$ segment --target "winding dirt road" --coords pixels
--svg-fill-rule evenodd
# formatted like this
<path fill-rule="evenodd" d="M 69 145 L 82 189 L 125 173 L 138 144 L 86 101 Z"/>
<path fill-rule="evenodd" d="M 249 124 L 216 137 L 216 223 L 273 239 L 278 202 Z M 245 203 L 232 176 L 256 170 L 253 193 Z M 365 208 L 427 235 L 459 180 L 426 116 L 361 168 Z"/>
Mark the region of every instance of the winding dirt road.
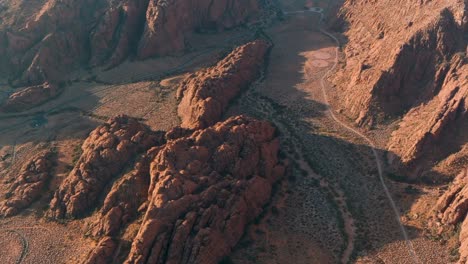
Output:
<path fill-rule="evenodd" d="M 422 263 L 418 257 L 415 251 L 412 243 L 409 239 L 406 229 L 402 223 L 400 219 L 400 215 L 399 210 L 386 184 L 384 179 L 382 167 L 382 163 L 376 149 L 376 146 L 371 139 L 356 129 L 348 125 L 339 119 L 334 113 L 333 109 L 329 101 L 325 83 L 326 83 L 326 78 L 333 72 L 334 72 L 338 64 L 340 41 L 333 35 L 329 32 L 324 29 L 321 25 L 323 21 L 323 12 L 318 12 L 314 10 L 308 10 L 308 12 L 319 13 L 321 17 L 320 22 L 320 32 L 329 37 L 336 43 L 334 64 L 332 66 L 320 79 L 321 88 L 325 103 L 329 106 L 326 111 L 329 116 L 339 125 L 345 129 L 355 134 L 368 143 L 371 148 L 373 155 L 375 159 L 376 166 L 378 170 L 378 176 L 381 184 L 384 190 L 386 196 L 390 204 L 395 215 L 396 220 L 398 223 L 403 237 L 407 245 L 409 251 L 415 263 Z"/>

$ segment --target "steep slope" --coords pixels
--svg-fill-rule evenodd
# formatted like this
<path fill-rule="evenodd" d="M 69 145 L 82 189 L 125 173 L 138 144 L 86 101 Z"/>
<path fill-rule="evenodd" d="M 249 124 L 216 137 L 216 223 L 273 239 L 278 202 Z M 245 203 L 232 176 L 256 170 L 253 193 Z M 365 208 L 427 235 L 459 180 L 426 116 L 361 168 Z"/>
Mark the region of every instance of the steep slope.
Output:
<path fill-rule="evenodd" d="M 442 195 L 438 201 L 435 209 L 437 214 L 436 217 L 441 223 L 451 229 L 455 229 L 458 224 L 460 231 L 459 237 L 460 245 L 459 249 L 460 257 L 459 263 L 466 263 L 468 260 L 468 216 L 467 218 L 468 210 L 468 168 L 464 168 L 456 178 L 448 190 Z"/>
<path fill-rule="evenodd" d="M 180 101 L 178 108 L 178 113 L 182 120 L 181 127 L 192 129 L 196 129 L 205 128 L 217 122 L 221 117 L 230 101 L 252 82 L 257 78 L 264 62 L 265 56 L 270 44 L 263 40 L 258 40 L 244 45 L 235 49 L 225 58 L 212 67 L 198 72 L 189 76 L 179 87 L 177 92 L 177 96 Z"/>
<path fill-rule="evenodd" d="M 348 0 L 344 5 L 334 26 L 346 29 L 345 36 L 348 40 L 345 49 L 345 61 L 333 80 L 337 89 L 339 104 L 346 109 L 343 113 L 355 121 L 360 126 L 371 127 L 381 127 L 396 120 L 400 123 L 387 143 L 387 147 L 391 154 L 393 164 L 406 169 L 413 177 L 431 169 L 431 165 L 442 160 L 452 153 L 457 152 L 468 139 L 466 135 L 467 111 L 466 101 L 468 96 L 467 83 L 467 39 L 468 27 L 467 2 L 454 0 L 448 1 L 389 1 L 385 0 L 369 1 L 356 1 Z"/>
<path fill-rule="evenodd" d="M 50 216 L 57 218 L 69 217 L 74 218 L 81 217 L 92 209 L 97 206 L 96 201 L 99 197 L 107 184 L 122 171 L 127 162 L 131 161 L 139 152 L 146 151 L 149 147 L 163 144 L 162 135 L 151 131 L 146 127 L 134 119 L 126 116 L 117 116 L 94 130 L 89 136 L 83 144 L 82 149 L 83 153 L 74 168 L 66 179 L 61 184 L 50 204 Z"/>
<path fill-rule="evenodd" d="M 136 1 L 122 0 L 114 1 L 108 0 L 86 1 L 76 0 L 60 0 L 37 1 L 32 4 L 28 1 L 5 1 L 6 9 L 0 9 L 0 17 L 4 17 L 0 23 L 0 72 L 17 86 L 34 85 L 47 81 L 54 82 L 63 79 L 70 70 L 83 66 L 107 65 L 114 66 L 129 56 L 137 54 L 139 59 L 143 59 L 157 55 L 163 55 L 184 50 L 187 36 L 197 30 L 213 29 L 221 30 L 239 25 L 248 20 L 260 7 L 257 0 L 192 1 L 140 0 Z"/>
<path fill-rule="evenodd" d="M 268 123 L 245 117 L 234 117 L 203 130 L 196 131 L 191 135 L 168 142 L 151 163 L 151 179 L 149 203 L 145 218 L 133 243 L 131 251 L 126 263 L 218 263 L 222 257 L 228 254 L 241 237 L 247 224 L 260 214 L 263 206 L 267 203 L 271 194 L 272 184 L 280 178 L 284 172 L 284 167 L 277 158 L 279 142 L 275 135 L 275 129 Z"/>
<path fill-rule="evenodd" d="M 349 113 L 359 125 L 370 125 L 376 120 L 382 121 L 382 116 L 394 117 L 403 114 L 411 108 L 422 102 L 429 100 L 439 92 L 449 69 L 452 56 L 457 52 L 466 52 L 466 41 L 463 37 L 463 33 L 466 28 L 467 19 L 465 3 L 456 0 L 448 1 L 390 1 L 384 0 L 359 2 L 350 0 L 346 2 L 340 12 L 341 26 L 347 28 L 345 35 L 348 39 L 345 49 L 346 63 L 339 71 L 334 81 L 342 92 L 348 96 L 342 100 Z M 382 12 L 392 14 L 383 17 Z"/>

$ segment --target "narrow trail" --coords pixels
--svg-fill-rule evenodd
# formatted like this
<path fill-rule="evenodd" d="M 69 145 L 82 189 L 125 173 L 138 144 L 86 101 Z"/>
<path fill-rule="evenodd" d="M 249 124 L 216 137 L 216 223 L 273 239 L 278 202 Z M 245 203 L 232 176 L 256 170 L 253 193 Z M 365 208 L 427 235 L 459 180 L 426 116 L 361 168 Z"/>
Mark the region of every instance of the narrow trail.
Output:
<path fill-rule="evenodd" d="M 2 232 L 11 233 L 17 235 L 21 242 L 22 246 L 21 254 L 19 256 L 16 262 L 16 264 L 21 264 L 28 254 L 29 252 L 29 242 L 27 238 L 20 232 L 17 230 L 36 230 L 34 229 L 40 230 L 44 230 L 48 232 L 48 233 L 52 233 L 53 232 L 49 229 L 45 227 L 39 226 L 14 226 L 3 229 L 0 229 L 0 233 Z"/>
<path fill-rule="evenodd" d="M 29 251 L 29 244 L 28 240 L 24 237 L 25 236 L 16 230 L 12 229 L 6 229 L 4 230 L 0 230 L 0 232 L 12 233 L 13 234 L 17 235 L 21 242 L 22 246 L 22 248 L 21 253 L 16 262 L 16 264 L 21 264 L 27 255 Z"/>
<path fill-rule="evenodd" d="M 406 229 L 402 223 L 400 219 L 400 215 L 399 210 L 390 192 L 388 187 L 385 182 L 380 158 L 378 154 L 376 146 L 371 139 L 356 129 L 348 125 L 339 119 L 334 113 L 330 103 L 326 89 L 326 79 L 336 68 L 338 64 L 339 54 L 339 48 L 341 45 L 340 41 L 334 36 L 330 33 L 324 29 L 323 29 L 321 25 L 323 20 L 323 13 L 320 12 L 321 17 L 320 22 L 320 32 L 325 35 L 332 39 L 336 43 L 335 53 L 335 57 L 333 66 L 322 76 L 320 80 L 321 88 L 325 103 L 329 106 L 326 111 L 331 118 L 340 126 L 358 136 L 366 142 L 368 143 L 371 148 L 375 161 L 378 171 L 379 180 L 384 190 L 386 196 L 391 206 L 403 237 L 407 245 L 409 251 L 415 263 L 422 263 L 416 253 L 412 243 L 409 239 Z M 310 12 L 318 13 L 318 12 L 310 10 Z"/>

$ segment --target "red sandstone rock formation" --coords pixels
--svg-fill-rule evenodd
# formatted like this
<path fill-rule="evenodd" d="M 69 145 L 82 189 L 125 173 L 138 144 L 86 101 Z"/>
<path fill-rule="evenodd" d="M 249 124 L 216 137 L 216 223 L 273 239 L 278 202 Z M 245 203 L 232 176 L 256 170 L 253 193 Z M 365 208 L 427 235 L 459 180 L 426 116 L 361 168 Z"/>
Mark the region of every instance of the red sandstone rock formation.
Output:
<path fill-rule="evenodd" d="M 149 205 L 142 225 L 134 241 L 126 263 L 216 263 L 231 250 L 241 237 L 247 224 L 259 215 L 270 197 L 272 184 L 284 174 L 284 167 L 277 158 L 279 143 L 275 135 L 275 130 L 269 123 L 242 116 L 234 117 L 203 130 L 195 131 L 192 135 L 169 141 L 159 152 L 151 164 L 151 184 L 149 190 Z"/>
<path fill-rule="evenodd" d="M 182 127 L 193 129 L 205 128 L 219 121 L 230 100 L 237 96 L 241 90 L 247 86 L 257 78 L 260 72 L 269 44 L 262 40 L 257 40 L 249 43 L 238 48 L 231 52 L 227 57 L 211 68 L 205 69 L 191 75 L 179 86 L 177 95 L 180 100 L 178 109 L 178 113 L 182 120 Z"/>
<path fill-rule="evenodd" d="M 23 0 L 18 0 L 13 4 L 5 3 L 6 9 L 0 8 L 0 55 L 0 74 L 7 76 L 18 76 L 14 84 L 18 86 L 36 85 L 45 81 L 56 81 L 63 80 L 69 71 L 84 65 L 93 66 L 104 64 L 114 66 L 129 56 L 135 54 L 142 59 L 157 55 L 163 55 L 183 50 L 188 36 L 197 30 L 210 29 L 220 30 L 240 25 L 254 15 L 259 9 L 258 0 L 185 0 L 181 1 L 151 0 L 119 0 L 115 1 L 105 0 L 51 0 L 34 2 Z"/>
<path fill-rule="evenodd" d="M 150 182 L 149 169 L 150 162 L 155 156 L 160 148 L 161 147 L 154 147 L 135 164 L 135 168 L 133 170 L 126 174 L 114 184 L 111 190 L 106 197 L 103 205 L 99 212 L 100 216 L 97 224 L 93 232 L 94 236 L 114 236 L 118 235 L 124 225 L 135 219 L 139 212 L 140 206 L 146 202 L 148 198 L 148 190 Z"/>
<path fill-rule="evenodd" d="M 341 10 L 340 15 L 342 25 L 346 25 L 345 35 L 349 40 L 345 48 L 346 62 L 333 80 L 341 97 L 340 104 L 348 110 L 343 113 L 356 120 L 357 124 L 362 126 L 385 125 L 391 120 L 401 119 L 397 129 L 393 133 L 387 146 L 395 163 L 411 176 L 416 177 L 429 171 L 432 166 L 458 150 L 468 139 L 461 131 L 466 131 L 468 120 L 466 101 L 467 95 L 467 77 L 466 52 L 467 42 L 463 35 L 467 32 L 468 18 L 466 1 L 431 1 L 401 0 L 390 2 L 384 0 L 368 1 L 359 1 L 347 0 Z M 383 10 L 390 15 L 382 15 Z"/>
<path fill-rule="evenodd" d="M 19 213 L 23 209 L 29 206 L 41 196 L 45 188 L 45 186 L 50 177 L 50 171 L 53 164 L 52 159 L 52 152 L 47 151 L 37 155 L 24 165 L 21 170 L 20 175 L 16 177 L 10 187 L 8 195 L 5 201 L 0 204 L 0 216 L 11 216 Z"/>
<path fill-rule="evenodd" d="M 462 56 L 456 56 L 452 61 L 437 95 L 429 101 L 414 108 L 408 112 L 400 123 L 398 129 L 393 132 L 388 147 L 389 151 L 398 155 L 405 165 L 409 165 L 423 158 L 428 161 L 434 160 L 438 160 L 449 155 L 452 150 L 458 148 L 457 142 L 468 142 L 468 136 L 466 132 L 468 128 L 468 65 Z"/>
<path fill-rule="evenodd" d="M 462 37 L 467 24 L 466 2 L 453 0 L 449 1 L 436 1 L 402 0 L 390 2 L 384 0 L 370 1 L 359 1 L 347 0 L 341 11 L 341 19 L 348 24 L 345 35 L 349 40 L 345 47 L 346 63 L 338 72 L 334 82 L 342 93 L 346 95 L 341 102 L 348 109 L 347 113 L 361 125 L 371 125 L 375 120 L 381 121 L 383 116 L 395 117 L 425 101 L 430 99 L 437 94 L 450 66 L 446 64 L 456 52 L 466 52 L 466 41 Z"/>
<path fill-rule="evenodd" d="M 43 103 L 58 95 L 59 89 L 56 85 L 47 83 L 43 83 L 45 84 L 25 88 L 15 93 L 11 94 L 3 106 L 4 111 L 14 112 L 27 110 Z"/>
<path fill-rule="evenodd" d="M 98 244 L 88 255 L 88 256 L 85 261 L 81 262 L 84 264 L 102 264 L 113 263 L 114 255 L 116 249 L 118 245 L 116 240 L 113 238 L 108 236 L 101 239 Z"/>
<path fill-rule="evenodd" d="M 185 47 L 186 35 L 197 29 L 210 29 L 219 30 L 236 26 L 244 22 L 258 11 L 259 5 L 257 0 L 199 0 L 195 1 L 191 0 L 181 1 L 170 0 L 164 1 L 158 1 L 150 0 L 146 16 L 146 23 L 144 32 L 138 48 L 138 55 L 141 59 L 156 55 L 162 55 L 177 51 L 182 51 Z"/>
<path fill-rule="evenodd" d="M 133 159 L 138 152 L 144 151 L 153 146 L 160 145 L 163 140 L 163 135 L 151 132 L 148 128 L 141 124 L 135 119 L 124 116 L 119 116 L 112 119 L 95 129 L 84 142 L 82 147 L 83 153 L 74 168 L 66 179 L 62 183 L 56 192 L 51 202 L 51 206 L 50 215 L 55 218 L 70 217 L 78 217 L 82 216 L 97 205 L 96 202 L 107 184 L 120 173 L 127 163 Z"/>
<path fill-rule="evenodd" d="M 468 168 L 464 168 L 450 187 L 439 200 L 436 206 L 437 217 L 443 224 L 453 226 L 461 224 L 461 229 L 459 239 L 461 244 L 459 249 L 460 255 L 459 263 L 466 263 L 468 260 L 468 216 L 467 218 L 468 210 Z"/>

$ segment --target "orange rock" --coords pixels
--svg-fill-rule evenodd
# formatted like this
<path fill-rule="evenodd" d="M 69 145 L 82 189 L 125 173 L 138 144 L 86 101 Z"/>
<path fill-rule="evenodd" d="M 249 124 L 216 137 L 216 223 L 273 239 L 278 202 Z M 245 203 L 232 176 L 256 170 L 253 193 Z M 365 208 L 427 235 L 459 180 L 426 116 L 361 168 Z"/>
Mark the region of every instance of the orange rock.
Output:
<path fill-rule="evenodd" d="M 177 96 L 180 100 L 178 108 L 178 113 L 182 120 L 182 127 L 190 129 L 196 129 L 205 128 L 219 121 L 230 101 L 239 94 L 241 90 L 247 86 L 257 78 L 260 72 L 267 51 L 270 45 L 266 42 L 262 40 L 258 40 L 239 47 L 233 51 L 224 59 L 211 68 L 205 69 L 191 75 L 185 79 L 178 89 Z"/>
<path fill-rule="evenodd" d="M 173 0 L 169 0 L 164 2 L 156 1 L 150 1 L 146 15 L 146 22 L 144 32 L 138 47 L 138 57 L 145 58 L 157 55 L 164 55 L 177 51 L 181 51 L 185 48 L 186 36 L 196 30 L 220 30 L 233 27 L 241 24 L 254 15 L 259 9 L 259 5 L 257 0 L 199 0 L 195 1 L 191 0 L 177 1 Z"/>
<path fill-rule="evenodd" d="M 110 237 L 105 237 L 100 240 L 98 244 L 88 255 L 88 256 L 85 261 L 81 262 L 84 264 L 100 264 L 113 263 L 114 254 L 116 249 L 118 245 L 116 240 L 114 238 Z"/>
<path fill-rule="evenodd" d="M 4 111 L 14 112 L 27 110 L 43 103 L 57 96 L 60 90 L 57 85 L 46 83 L 40 85 L 28 87 L 21 90 L 10 95 L 9 97 L 3 106 Z"/>
<path fill-rule="evenodd" d="M 51 206 L 50 215 L 55 218 L 70 217 L 80 217 L 96 206 L 96 202 L 107 184 L 120 173 L 127 163 L 140 152 L 145 151 L 149 148 L 163 143 L 163 134 L 151 132 L 148 128 L 140 123 L 135 119 L 124 116 L 117 116 L 106 123 L 96 128 L 84 142 L 82 147 L 83 153 L 74 168 L 66 179 L 62 183 L 56 192 L 51 202 Z"/>
<path fill-rule="evenodd" d="M 150 171 L 151 177 L 149 204 L 143 223 L 134 241 L 129 255 L 125 263 L 218 263 L 223 256 L 227 255 L 240 239 L 247 225 L 259 215 L 270 198 L 272 185 L 284 174 L 284 165 L 277 159 L 279 141 L 275 136 L 275 130 L 269 123 L 242 116 L 236 116 L 203 130 L 197 130 L 191 135 L 170 141 L 161 149 L 152 162 Z"/>
<path fill-rule="evenodd" d="M 19 176 L 15 178 L 14 182 L 11 184 L 8 196 L 5 201 L 0 204 L 0 215 L 5 216 L 11 216 L 17 214 L 23 209 L 29 206 L 41 196 L 45 188 L 46 183 L 50 178 L 50 171 L 53 164 L 52 159 L 53 154 L 49 151 L 47 151 L 39 154 L 34 157 L 22 167 L 21 171 Z"/>
<path fill-rule="evenodd" d="M 460 264 L 468 262 L 468 185 L 468 168 L 464 168 L 456 178 L 450 187 L 439 199 L 436 206 L 437 218 L 444 224 L 454 226 L 460 224 L 461 228 L 459 239 L 461 244 L 459 249 L 460 255 Z"/>

